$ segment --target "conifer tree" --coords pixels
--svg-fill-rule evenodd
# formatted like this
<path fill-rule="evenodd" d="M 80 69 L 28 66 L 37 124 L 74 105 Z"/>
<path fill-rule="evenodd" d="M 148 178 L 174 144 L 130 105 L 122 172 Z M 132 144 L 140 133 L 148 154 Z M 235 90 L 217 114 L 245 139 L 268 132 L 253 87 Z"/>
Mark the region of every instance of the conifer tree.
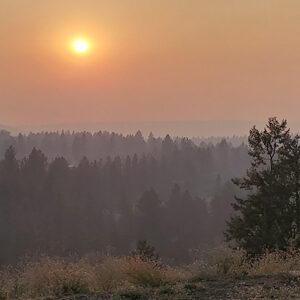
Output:
<path fill-rule="evenodd" d="M 262 131 L 257 130 L 255 126 L 250 130 L 250 134 L 248 139 L 249 145 L 249 154 L 251 158 L 251 166 L 247 171 L 246 177 L 242 178 L 233 179 L 233 182 L 248 193 L 245 198 L 236 198 L 236 203 L 233 204 L 233 209 L 239 213 L 228 222 L 228 228 L 225 234 L 228 240 L 235 240 L 239 246 L 245 249 L 249 254 L 253 255 L 261 253 L 265 250 L 284 249 L 288 247 L 290 238 L 292 237 L 293 219 L 293 207 L 290 200 L 292 195 L 292 191 L 289 187 L 288 172 L 286 172 L 286 160 L 282 158 L 286 155 L 288 146 L 292 139 L 288 128 L 286 120 L 280 122 L 275 118 L 269 118 L 266 128 Z"/>

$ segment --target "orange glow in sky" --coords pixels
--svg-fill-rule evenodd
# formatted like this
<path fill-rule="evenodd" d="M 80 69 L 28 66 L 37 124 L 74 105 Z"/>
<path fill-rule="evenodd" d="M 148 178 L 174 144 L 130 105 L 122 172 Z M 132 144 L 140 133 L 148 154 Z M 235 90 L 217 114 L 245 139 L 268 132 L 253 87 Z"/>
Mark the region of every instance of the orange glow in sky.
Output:
<path fill-rule="evenodd" d="M 110 1 L 87 0 L 83 1 L 65 0 L 38 1 L 34 0 L 0 0 L 0 34 L 1 40 L 0 67 L 0 123 L 14 126 L 90 122 L 194 120 L 264 120 L 270 116 L 286 117 L 290 120 L 298 120 L 300 108 L 300 90 L 299 86 L 300 70 L 300 0 L 186 0 L 154 0 L 148 1 L 132 0 Z"/>

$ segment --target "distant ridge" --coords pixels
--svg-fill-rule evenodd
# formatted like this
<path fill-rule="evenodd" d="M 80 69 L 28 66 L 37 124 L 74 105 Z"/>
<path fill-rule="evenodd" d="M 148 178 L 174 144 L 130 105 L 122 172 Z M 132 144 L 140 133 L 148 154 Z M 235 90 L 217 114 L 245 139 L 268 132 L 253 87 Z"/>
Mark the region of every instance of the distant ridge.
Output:
<path fill-rule="evenodd" d="M 63 130 L 78 131 L 89 131 L 93 132 L 100 131 L 106 131 L 127 134 L 135 134 L 139 129 L 143 134 L 144 136 L 148 136 L 151 132 L 156 136 L 164 136 L 168 134 L 172 136 L 182 136 L 193 137 L 202 136 L 206 137 L 213 136 L 223 136 L 244 135 L 248 133 L 250 128 L 256 123 L 248 121 L 164 121 L 162 122 L 97 122 L 93 123 L 67 124 L 58 124 L 29 127 L 22 128 L 21 132 L 27 133 L 31 131 L 33 132 L 44 131 L 59 131 Z"/>
<path fill-rule="evenodd" d="M 0 130 L 3 129 L 10 131 L 12 134 L 16 134 L 20 132 L 24 133 L 44 131 L 59 131 L 63 130 L 76 131 L 91 131 L 89 132 L 106 131 L 124 134 L 134 134 L 139 130 L 147 137 L 151 132 L 156 136 L 160 136 L 164 137 L 167 134 L 174 136 L 199 137 L 220 137 L 241 136 L 248 135 L 250 128 L 254 125 L 259 128 L 263 128 L 265 121 L 250 121 L 228 120 L 203 120 L 201 121 L 175 121 L 153 122 L 102 122 L 86 123 L 52 124 L 40 126 L 24 127 L 20 128 L 8 126 L 0 125 Z M 292 128 L 292 132 L 299 132 L 300 128 L 300 122 L 288 122 L 288 126 Z"/>

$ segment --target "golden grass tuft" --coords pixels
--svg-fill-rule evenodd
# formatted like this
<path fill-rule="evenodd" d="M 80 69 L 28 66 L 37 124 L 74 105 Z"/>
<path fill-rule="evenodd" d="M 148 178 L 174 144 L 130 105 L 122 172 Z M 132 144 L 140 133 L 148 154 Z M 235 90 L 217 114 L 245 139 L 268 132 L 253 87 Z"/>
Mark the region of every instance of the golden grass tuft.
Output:
<path fill-rule="evenodd" d="M 75 262 L 63 260 L 62 258 L 52 258 L 44 256 L 38 259 L 39 260 L 26 262 L 18 266 L 15 271 L 11 273 L 11 277 L 13 277 L 14 287 L 8 294 L 11 294 L 17 297 L 23 295 L 30 298 L 33 297 L 56 296 L 67 294 L 86 293 L 84 292 L 93 291 L 96 287 L 96 279 L 93 273 L 93 267 L 82 260 L 79 260 Z"/>

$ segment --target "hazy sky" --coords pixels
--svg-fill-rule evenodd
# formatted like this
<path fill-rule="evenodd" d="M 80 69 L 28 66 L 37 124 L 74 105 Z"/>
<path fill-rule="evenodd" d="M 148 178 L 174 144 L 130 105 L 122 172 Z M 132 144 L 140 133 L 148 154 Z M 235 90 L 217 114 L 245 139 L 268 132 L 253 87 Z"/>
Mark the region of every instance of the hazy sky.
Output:
<path fill-rule="evenodd" d="M 300 113 L 300 0 L 80 0 L 0 0 L 0 123 L 14 126 L 88 122 L 190 120 L 262 120 L 275 115 L 296 121 Z M 76 54 L 70 45 L 78 38 L 84 38 L 89 44 L 89 51 L 83 55 Z"/>

